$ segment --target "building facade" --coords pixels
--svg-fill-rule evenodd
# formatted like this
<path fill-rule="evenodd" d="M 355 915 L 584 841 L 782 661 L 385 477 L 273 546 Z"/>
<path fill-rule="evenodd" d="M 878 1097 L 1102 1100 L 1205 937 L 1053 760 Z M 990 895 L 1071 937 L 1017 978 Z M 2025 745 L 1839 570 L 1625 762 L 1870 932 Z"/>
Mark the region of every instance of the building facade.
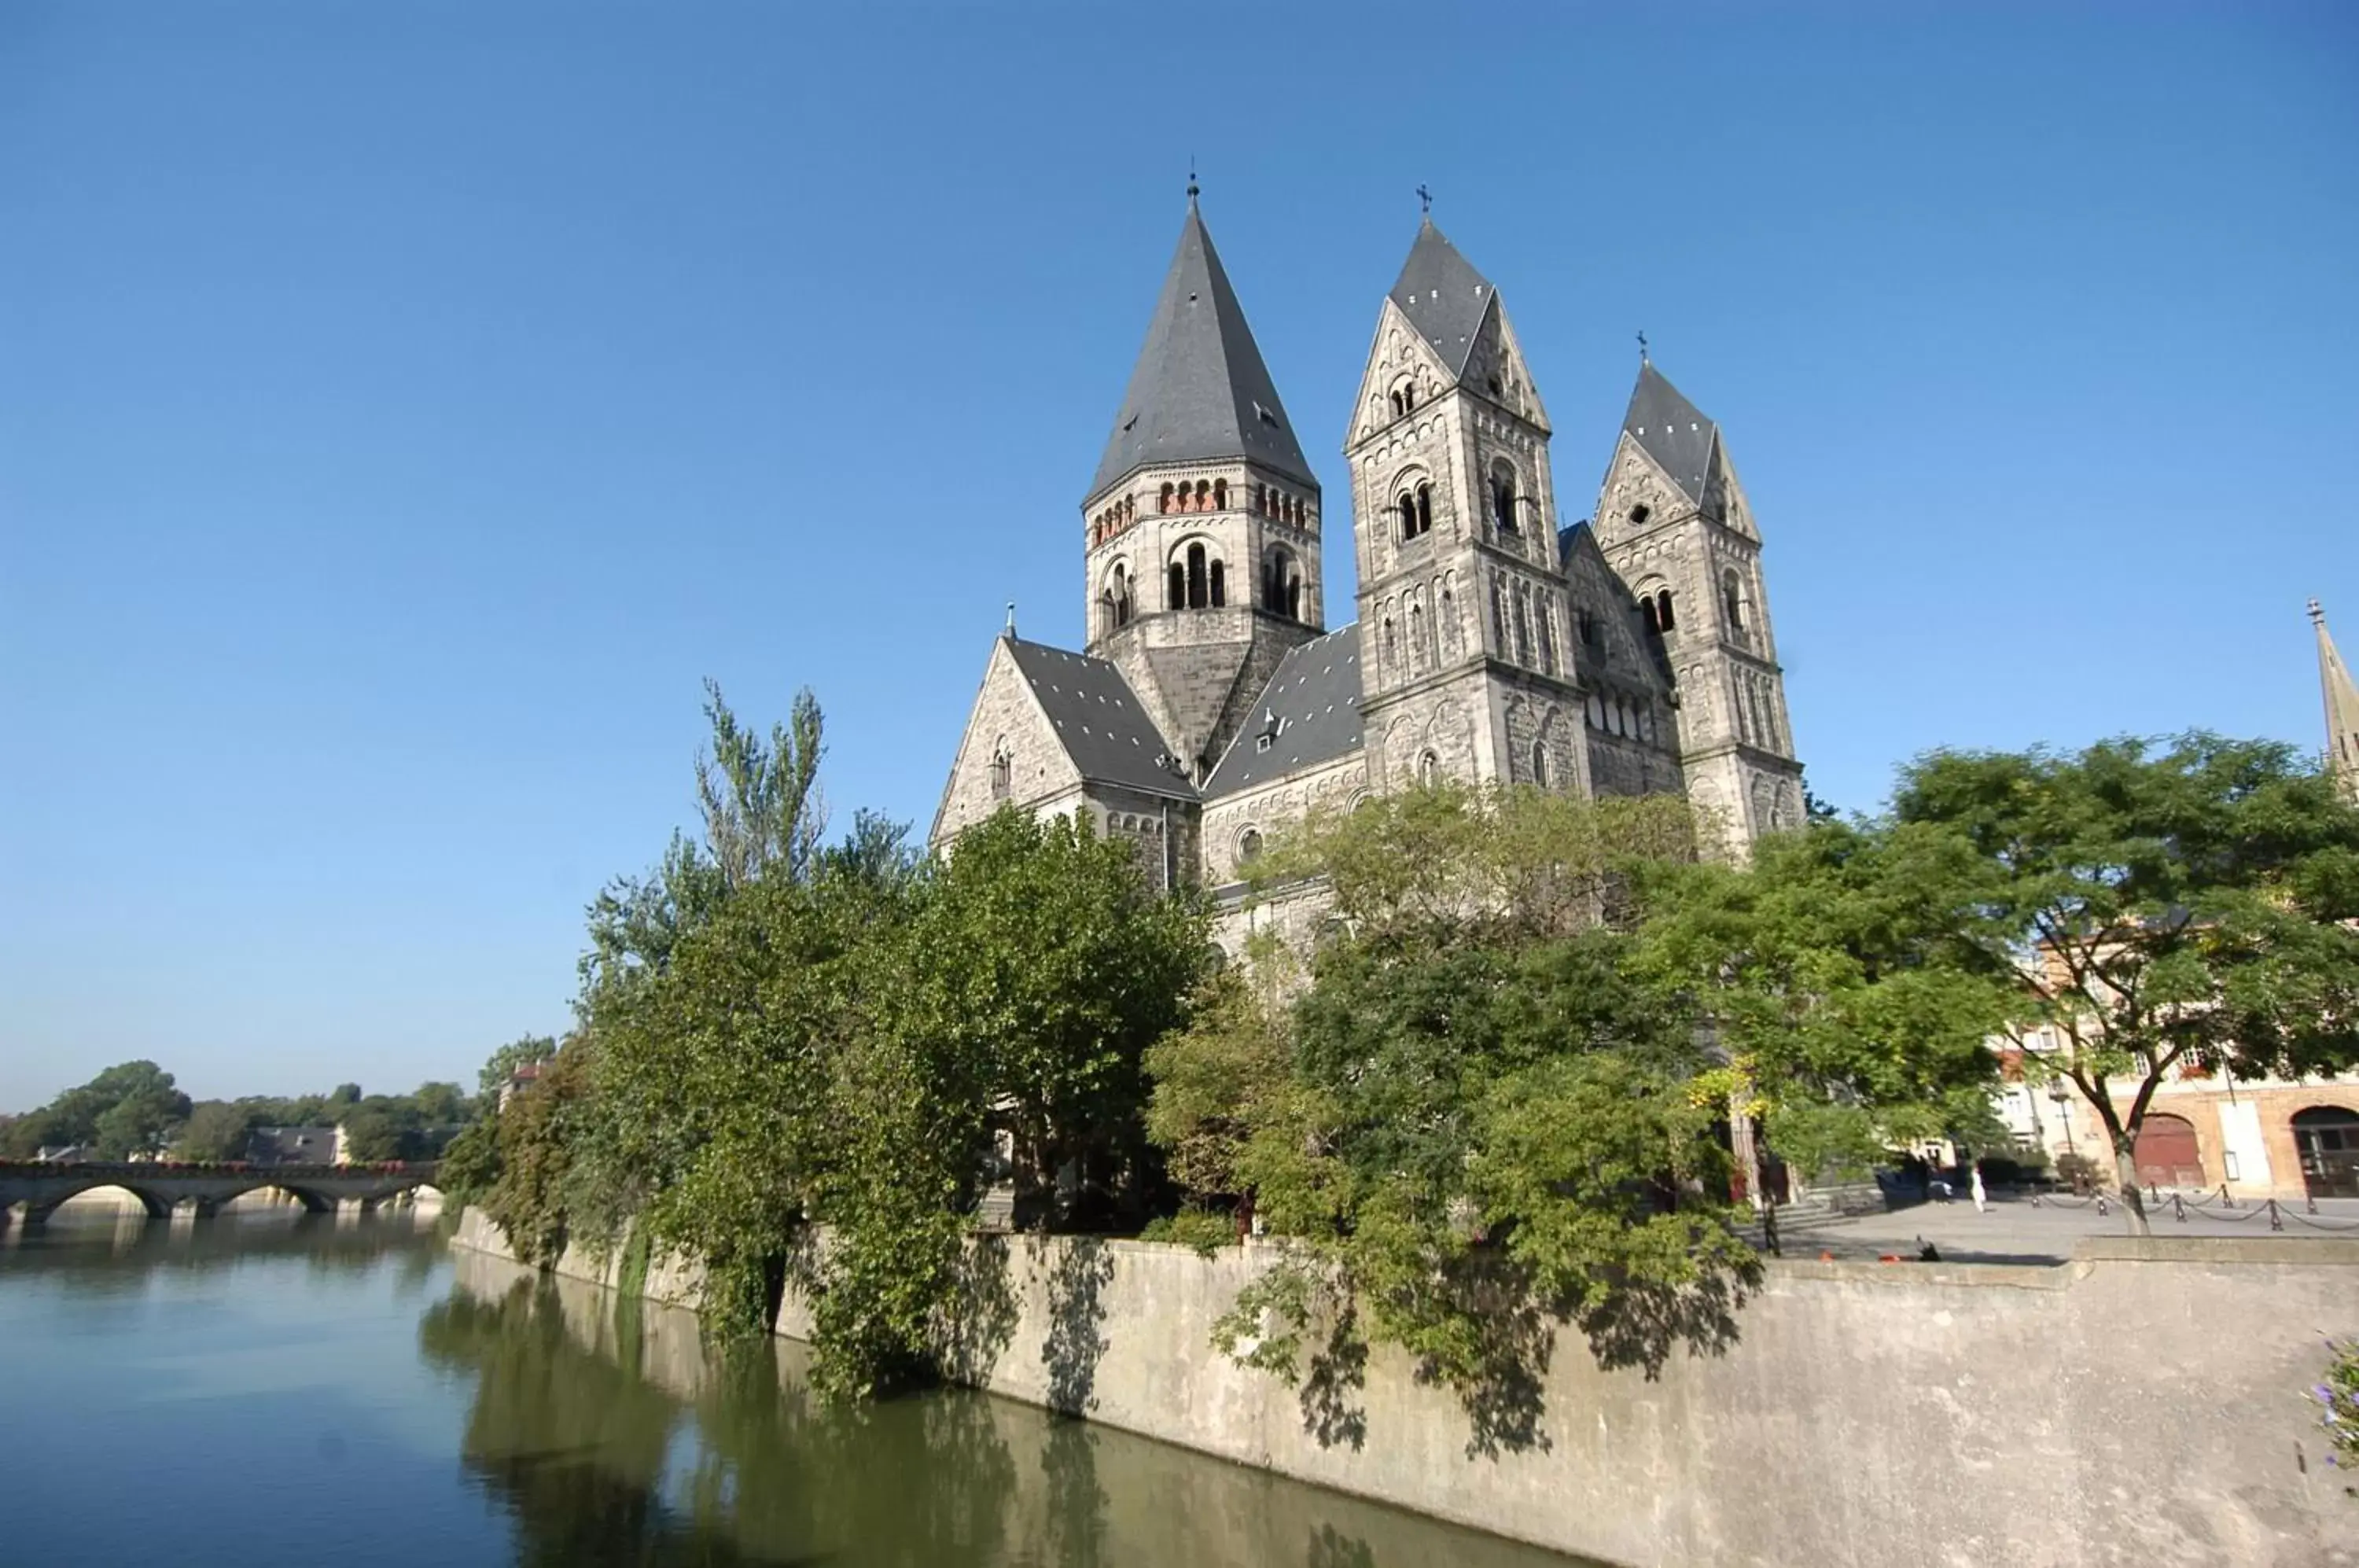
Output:
<path fill-rule="evenodd" d="M 1086 815 L 1099 833 L 1132 840 L 1153 877 L 1222 889 L 1226 942 L 1259 921 L 1314 921 L 1323 902 L 1314 891 L 1247 905 L 1241 885 L 1262 844 L 1316 807 L 1444 780 L 1524 785 L 1585 795 L 1682 790 L 1707 810 L 1727 853 L 1742 856 L 1757 835 L 1803 822 L 1803 797 L 1761 565 L 1762 538 L 1717 426 L 1644 360 L 1589 517 L 1567 524 L 1556 485 L 1549 418 L 1499 291 L 1426 218 L 1376 318 L 1343 448 L 1351 476 L 1349 541 L 1357 581 L 1352 620 L 1332 628 L 1322 593 L 1324 498 L 1191 193 L 1180 239 L 1081 516 L 1087 639 L 1078 653 L 1019 638 L 1012 623 L 994 645 L 929 835 L 939 847 L 1001 806 Z"/>

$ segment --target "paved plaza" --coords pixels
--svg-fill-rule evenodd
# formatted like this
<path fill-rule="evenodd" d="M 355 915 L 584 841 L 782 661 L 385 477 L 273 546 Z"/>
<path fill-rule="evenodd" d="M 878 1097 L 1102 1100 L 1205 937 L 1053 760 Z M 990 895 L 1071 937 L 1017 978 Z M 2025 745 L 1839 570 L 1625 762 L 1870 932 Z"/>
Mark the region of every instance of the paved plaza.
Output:
<path fill-rule="evenodd" d="M 2093 1198 L 1992 1196 L 1987 1213 L 1978 1213 L 1970 1199 L 1929 1202 L 1889 1212 L 1842 1219 L 1785 1219 L 1780 1225 L 1782 1254 L 1788 1258 L 1816 1258 L 1823 1250 L 1839 1258 L 1874 1258 L 1888 1253 L 1914 1260 L 1925 1243 L 1931 1243 L 1943 1261 L 2043 1264 L 2067 1261 L 2081 1237 L 2127 1236 L 2128 1225 L 2119 1202 L 2109 1199 L 2103 1214 Z M 2278 1201 L 2274 1216 L 2266 1202 L 2240 1201 L 2226 1208 L 2216 1189 L 2206 1195 L 2183 1194 L 2178 1206 L 2167 1191 L 2158 1205 L 2149 1203 L 2155 1236 L 2326 1237 L 2359 1238 L 2359 1199 L 2320 1199 L 2313 1213 L 2302 1200 Z"/>

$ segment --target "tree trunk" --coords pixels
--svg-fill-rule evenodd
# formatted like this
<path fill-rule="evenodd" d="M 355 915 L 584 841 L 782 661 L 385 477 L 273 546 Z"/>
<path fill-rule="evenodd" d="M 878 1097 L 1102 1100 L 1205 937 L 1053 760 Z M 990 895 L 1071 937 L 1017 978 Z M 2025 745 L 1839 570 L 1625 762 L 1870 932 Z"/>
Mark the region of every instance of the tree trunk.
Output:
<path fill-rule="evenodd" d="M 2128 1234 L 2138 1236 L 2150 1236 L 2150 1224 L 2136 1175 L 2134 1142 L 2116 1135 L 2115 1145 L 2115 1163 L 2117 1179 L 2123 1197 Z"/>

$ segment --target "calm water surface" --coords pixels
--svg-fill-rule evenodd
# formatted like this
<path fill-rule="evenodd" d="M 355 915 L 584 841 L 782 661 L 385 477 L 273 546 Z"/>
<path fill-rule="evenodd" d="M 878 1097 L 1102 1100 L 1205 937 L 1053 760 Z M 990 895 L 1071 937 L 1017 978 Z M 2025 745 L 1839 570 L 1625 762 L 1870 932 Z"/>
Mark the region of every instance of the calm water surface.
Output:
<path fill-rule="evenodd" d="M 808 1394 L 799 1347 L 779 1341 L 720 1359 L 703 1353 L 693 1317 L 448 1250 L 410 1220 L 257 1217 L 173 1222 L 59 1217 L 43 1230 L 0 1234 L 1 1563 L 191 1568 L 298 1562 L 356 1568 L 456 1568 L 460 1565 L 1103 1564 L 1132 1568 L 1279 1564 L 1335 1568 L 1451 1563 L 1474 1568 L 1568 1568 L 1569 1560 L 983 1395 L 951 1391 L 847 1411 Z"/>

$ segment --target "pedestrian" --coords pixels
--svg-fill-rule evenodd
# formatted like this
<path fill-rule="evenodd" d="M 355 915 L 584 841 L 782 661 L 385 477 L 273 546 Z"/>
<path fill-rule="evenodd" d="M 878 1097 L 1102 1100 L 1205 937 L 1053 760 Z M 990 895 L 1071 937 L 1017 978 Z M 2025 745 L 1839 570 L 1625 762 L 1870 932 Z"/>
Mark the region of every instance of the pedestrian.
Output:
<path fill-rule="evenodd" d="M 1973 1201 L 1979 1214 L 1987 1212 L 1987 1194 L 1978 1160 L 1972 1168 L 1971 1191 Z"/>

